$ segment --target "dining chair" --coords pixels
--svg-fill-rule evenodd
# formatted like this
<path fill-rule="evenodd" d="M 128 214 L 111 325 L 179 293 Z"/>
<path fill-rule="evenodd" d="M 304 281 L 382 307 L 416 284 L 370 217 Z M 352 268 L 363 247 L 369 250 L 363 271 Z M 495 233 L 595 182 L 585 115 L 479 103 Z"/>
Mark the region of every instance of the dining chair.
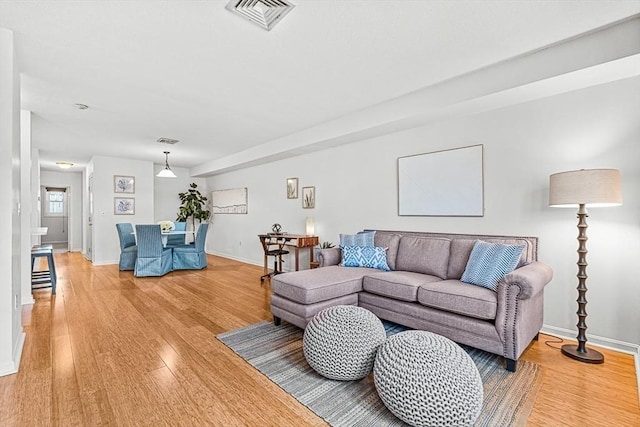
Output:
<path fill-rule="evenodd" d="M 161 276 L 171 271 L 173 267 L 172 256 L 172 248 L 163 248 L 161 230 L 160 225 L 151 224 L 149 225 L 136 225 L 136 231 L 138 251 L 134 273 L 135 277 L 156 276 Z"/>
<path fill-rule="evenodd" d="M 173 267 L 175 270 L 190 269 L 201 269 L 207 266 L 207 256 L 204 249 L 208 227 L 208 223 L 201 223 L 197 230 L 194 244 L 176 247 L 173 248 Z"/>
<path fill-rule="evenodd" d="M 138 248 L 136 244 L 136 239 L 133 233 L 133 227 L 131 223 L 117 223 L 116 226 L 120 243 L 120 251 L 119 270 L 134 270 L 136 262 Z"/>
<path fill-rule="evenodd" d="M 176 235 L 169 234 L 167 237 L 167 242 L 166 246 L 171 248 L 185 245 L 185 240 L 186 234 L 174 234 Z M 186 222 L 174 222 L 175 231 L 186 231 Z"/>

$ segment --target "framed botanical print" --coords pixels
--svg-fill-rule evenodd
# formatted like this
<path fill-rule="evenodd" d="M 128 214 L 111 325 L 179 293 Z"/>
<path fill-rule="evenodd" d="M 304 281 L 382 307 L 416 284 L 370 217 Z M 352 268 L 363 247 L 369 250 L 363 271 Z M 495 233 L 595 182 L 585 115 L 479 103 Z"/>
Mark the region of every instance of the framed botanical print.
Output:
<path fill-rule="evenodd" d="M 298 197 L 298 178 L 288 178 L 287 181 L 287 199 L 297 199 Z"/>
<path fill-rule="evenodd" d="M 123 197 L 114 197 L 114 215 L 135 215 L 135 198 Z"/>
<path fill-rule="evenodd" d="M 126 176 L 114 175 L 114 193 L 127 193 L 131 194 L 135 193 L 135 177 L 131 176 Z"/>
<path fill-rule="evenodd" d="M 316 196 L 315 189 L 314 185 L 309 187 L 303 187 L 302 190 L 302 207 L 306 209 L 311 209 L 315 208 L 315 202 Z"/>

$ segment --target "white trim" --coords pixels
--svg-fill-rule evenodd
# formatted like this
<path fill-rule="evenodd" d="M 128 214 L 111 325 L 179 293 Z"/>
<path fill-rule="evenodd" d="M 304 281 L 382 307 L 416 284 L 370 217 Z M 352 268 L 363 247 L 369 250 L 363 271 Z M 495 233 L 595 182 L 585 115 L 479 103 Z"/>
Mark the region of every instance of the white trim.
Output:
<path fill-rule="evenodd" d="M 7 362 L 0 365 L 0 376 L 4 376 L 14 374 L 18 371 L 20 364 L 22 352 L 24 345 L 26 335 L 23 331 L 19 337 L 14 348 L 13 355 L 13 359 L 11 362 Z"/>
<path fill-rule="evenodd" d="M 591 345 L 597 346 L 611 350 L 617 351 L 635 356 L 640 354 L 640 345 L 590 334 L 588 336 L 588 343 Z M 543 325 L 541 331 L 542 333 L 558 337 L 575 341 L 577 332 L 575 331 L 548 325 Z"/>
<path fill-rule="evenodd" d="M 591 345 L 597 346 L 611 350 L 632 355 L 634 358 L 635 371 L 638 388 L 638 400 L 640 404 L 640 345 L 612 339 L 595 335 L 588 335 L 588 343 Z M 544 325 L 540 332 L 560 338 L 572 340 L 576 341 L 576 331 L 566 329 L 548 325 Z"/>
<path fill-rule="evenodd" d="M 263 264 L 248 259 L 238 257 L 224 253 L 215 251 L 208 251 L 204 250 L 208 255 L 212 255 L 230 259 L 248 264 L 263 267 Z"/>

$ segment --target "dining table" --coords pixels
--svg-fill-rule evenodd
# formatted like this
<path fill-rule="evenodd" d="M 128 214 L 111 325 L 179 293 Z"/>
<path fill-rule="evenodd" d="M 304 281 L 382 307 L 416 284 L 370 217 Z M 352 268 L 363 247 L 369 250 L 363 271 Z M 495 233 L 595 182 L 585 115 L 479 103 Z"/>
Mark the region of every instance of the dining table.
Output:
<path fill-rule="evenodd" d="M 172 230 L 170 231 L 162 231 L 161 234 L 162 243 L 163 247 L 166 247 L 168 242 L 168 237 L 171 235 L 182 235 L 191 234 L 195 233 L 191 230 Z M 131 233 L 135 236 L 136 236 L 135 230 Z"/>

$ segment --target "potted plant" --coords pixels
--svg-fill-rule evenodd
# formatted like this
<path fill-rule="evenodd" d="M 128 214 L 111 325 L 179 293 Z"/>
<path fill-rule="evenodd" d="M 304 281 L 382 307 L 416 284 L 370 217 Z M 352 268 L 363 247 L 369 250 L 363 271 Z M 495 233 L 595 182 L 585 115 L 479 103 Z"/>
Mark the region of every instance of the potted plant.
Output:
<path fill-rule="evenodd" d="M 196 220 L 199 222 L 208 220 L 210 218 L 211 212 L 205 208 L 208 199 L 197 190 L 197 184 L 191 182 L 189 190 L 179 193 L 179 197 L 182 204 L 179 208 L 177 215 L 176 221 L 189 223 L 189 219 L 191 219 L 192 230 L 196 231 Z"/>

